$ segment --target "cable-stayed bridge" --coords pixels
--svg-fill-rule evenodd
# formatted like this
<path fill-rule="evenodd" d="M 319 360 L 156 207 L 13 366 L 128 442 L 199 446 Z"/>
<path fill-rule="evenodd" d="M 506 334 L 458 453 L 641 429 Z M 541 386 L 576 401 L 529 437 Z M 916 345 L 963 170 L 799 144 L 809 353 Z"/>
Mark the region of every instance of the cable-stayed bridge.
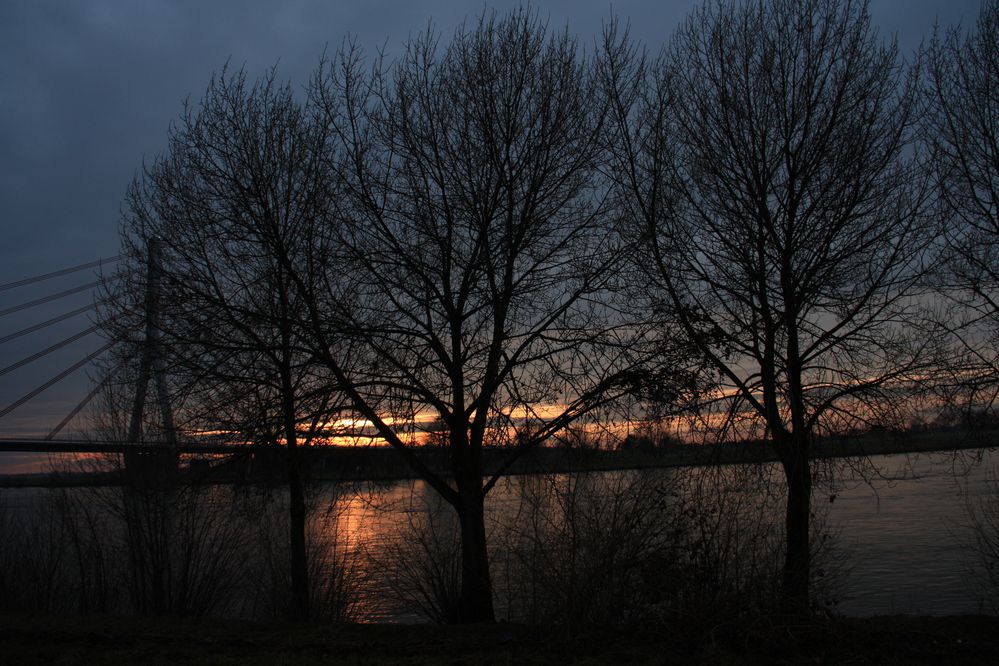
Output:
<path fill-rule="evenodd" d="M 120 441 L 102 441 L 87 437 L 59 436 L 74 426 L 78 432 L 86 433 L 89 424 L 83 419 L 84 411 L 123 367 L 124 361 L 111 362 L 109 354 L 116 342 L 103 337 L 97 317 L 103 304 L 117 295 L 113 277 L 103 272 L 121 261 L 120 255 L 93 260 L 13 280 L 0 284 L 0 453 L 101 453 L 124 454 L 138 450 L 150 454 L 222 454 L 248 450 L 247 443 L 223 442 L 214 437 L 201 441 L 178 441 L 175 434 L 161 442 L 139 441 L 138 425 L 143 405 L 136 403 L 129 435 Z M 140 381 L 149 382 L 150 364 L 146 361 L 140 369 Z M 0 459 L 0 470 L 4 470 L 4 460 Z"/>
<path fill-rule="evenodd" d="M 245 468 L 265 469 L 265 475 L 274 475 L 276 446 L 247 441 L 234 434 L 182 435 L 174 424 L 161 358 L 158 315 L 159 242 L 155 239 L 149 241 L 145 304 L 137 319 L 145 318 L 145 339 L 129 342 L 130 351 L 115 350 L 116 341 L 106 335 L 98 319 L 108 316 L 104 305 L 123 296 L 112 270 L 122 257 L 100 258 L 0 283 L 0 481 L 10 481 L 11 456 L 39 454 L 123 454 L 125 478 L 137 476 L 141 482 L 176 473 L 180 456 L 227 456 L 239 453 Z M 133 396 L 127 433 L 113 441 L 99 437 L 85 410 L 111 382 L 125 382 Z M 304 453 L 319 470 L 331 462 L 339 469 L 360 469 L 354 454 L 340 446 L 311 446 Z M 158 403 L 159 441 L 142 436 L 143 410 Z M 227 478 L 260 476 L 260 472 L 230 467 Z M 381 467 L 394 470 L 396 460 L 380 462 Z M 38 465 L 24 470 L 37 473 L 43 469 Z M 357 434 L 355 439 L 370 440 L 370 436 Z"/>
<path fill-rule="evenodd" d="M 54 442 L 98 394 L 115 369 L 110 367 L 105 375 L 100 377 L 97 363 L 105 358 L 114 343 L 102 338 L 95 316 L 104 299 L 112 292 L 112 279 L 103 273 L 120 261 L 120 255 L 93 260 L 13 280 L 0 284 L 0 440 L 38 440 Z M 19 450 L 16 445 L 0 442 L 0 450 Z"/>

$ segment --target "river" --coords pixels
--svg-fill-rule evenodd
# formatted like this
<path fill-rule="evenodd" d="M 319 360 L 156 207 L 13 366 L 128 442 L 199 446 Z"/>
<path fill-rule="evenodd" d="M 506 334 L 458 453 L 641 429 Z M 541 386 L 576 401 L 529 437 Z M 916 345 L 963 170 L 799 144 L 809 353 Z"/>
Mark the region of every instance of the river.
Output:
<path fill-rule="evenodd" d="M 839 530 L 838 540 L 847 558 L 848 573 L 844 578 L 843 599 L 837 610 L 843 614 L 860 616 L 905 613 L 940 615 L 976 613 L 987 609 L 977 557 L 970 546 L 974 542 L 969 508 L 981 509 L 983 502 L 997 493 L 995 452 L 970 451 L 961 453 L 883 456 L 873 460 L 881 475 L 866 482 L 861 477 L 870 477 L 870 472 L 844 474 L 829 510 L 829 517 Z M 828 496 L 816 494 L 815 502 L 828 501 Z"/>
<path fill-rule="evenodd" d="M 831 571 L 829 590 L 820 590 L 835 612 L 853 616 L 911 613 L 942 615 L 975 613 L 994 609 L 972 547 L 971 508 L 996 494 L 996 455 L 986 450 L 959 453 L 879 456 L 855 468 L 840 461 L 821 464 L 812 501 L 822 532 L 831 534 L 830 551 L 817 560 L 817 566 Z M 757 567 L 779 567 L 780 480 L 773 465 L 720 468 L 680 468 L 634 472 L 595 472 L 569 477 L 513 477 L 496 486 L 486 502 L 493 572 L 498 581 L 516 574 L 522 588 L 497 585 L 497 608 L 501 616 L 514 607 L 524 617 L 524 553 L 531 552 L 529 579 L 563 576 L 568 552 L 593 597 L 603 581 L 612 595 L 615 581 L 586 569 L 582 551 L 626 565 L 651 553 L 659 539 L 673 534 L 683 513 L 727 517 L 724 530 L 712 532 L 716 544 L 723 540 L 731 558 L 758 558 Z M 413 566 L 432 558 L 446 563 L 434 572 L 445 586 L 457 573 L 444 554 L 453 543 L 451 514 L 422 481 L 402 481 L 389 484 L 321 488 L 315 498 L 316 507 L 326 507 L 313 521 L 314 542 L 321 548 L 337 543 L 331 566 L 348 562 L 353 573 L 365 579 L 357 612 L 362 620 L 416 621 L 413 603 L 407 609 L 384 600 L 398 594 L 418 595 L 413 579 L 427 573 Z M 247 528 L 216 541 L 264 544 L 274 559 L 257 567 L 257 576 L 280 559 L 282 499 L 280 488 L 269 492 L 270 499 L 234 514 L 227 508 L 231 489 L 203 495 L 228 517 L 196 526 L 204 535 L 205 525 L 230 526 L 239 521 Z M 11 525 L 55 490 L 5 490 L 0 497 L 0 537 L 11 543 Z M 23 523 L 19 538 L 28 538 L 36 551 L 49 545 L 51 561 L 72 542 L 49 522 L 35 525 L 33 517 Z M 8 542 L 5 555 L 8 568 L 40 558 L 22 556 Z M 752 540 L 769 543 L 769 552 L 738 550 Z M 225 608 L 245 614 L 246 602 L 229 602 Z M 243 561 L 242 554 L 227 550 L 227 562 Z M 45 529 L 48 535 L 35 540 L 31 531 Z M 567 510 L 575 517 L 567 528 Z M 603 541 L 584 538 L 599 533 Z M 248 575 L 241 570 L 236 577 L 245 581 Z M 116 597 L 104 591 L 100 599 Z M 59 599 L 58 588 L 48 592 Z"/>
<path fill-rule="evenodd" d="M 834 460 L 825 462 L 813 496 L 813 506 L 833 540 L 831 556 L 835 570 L 833 611 L 853 617 L 902 613 L 938 615 L 969 614 L 992 611 L 996 590 L 990 590 L 982 577 L 981 563 L 973 548 L 972 509 L 980 510 L 988 498 L 999 494 L 994 451 L 982 450 L 927 454 L 877 456 L 856 466 Z M 421 501 L 435 508 L 434 494 L 421 482 L 406 481 L 354 500 L 349 504 L 350 531 L 368 544 L 379 545 L 406 514 L 418 513 Z M 498 516 L 516 509 L 518 489 L 500 484 L 491 497 L 488 510 L 495 523 Z M 655 472 L 668 475 L 697 473 L 681 469 Z M 780 498 L 770 498 L 771 511 L 780 504 Z M 609 478 L 617 473 L 594 473 Z"/>

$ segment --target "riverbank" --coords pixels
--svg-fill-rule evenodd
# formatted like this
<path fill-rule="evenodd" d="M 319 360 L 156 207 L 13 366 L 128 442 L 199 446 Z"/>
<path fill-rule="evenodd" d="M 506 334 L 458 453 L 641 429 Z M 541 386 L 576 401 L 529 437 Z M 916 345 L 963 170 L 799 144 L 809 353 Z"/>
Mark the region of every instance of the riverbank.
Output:
<path fill-rule="evenodd" d="M 771 447 L 765 440 L 707 445 L 676 444 L 612 450 L 589 448 L 540 447 L 527 451 L 510 466 L 504 465 L 510 453 L 508 449 L 486 447 L 483 451 L 484 472 L 488 476 L 501 470 L 507 475 L 596 471 L 775 462 L 776 457 Z M 929 430 L 903 433 L 880 432 L 848 437 L 823 438 L 813 444 L 812 458 L 819 459 L 910 453 L 914 454 L 979 449 L 999 446 L 999 431 L 993 430 L 975 432 Z M 332 446 L 301 449 L 303 467 L 314 481 L 395 481 L 416 478 L 416 474 L 397 451 L 387 446 Z M 282 448 L 248 447 L 245 453 L 213 458 L 188 458 L 180 470 L 181 480 L 200 483 L 283 483 L 285 466 Z M 40 473 L 0 475 L 0 487 L 67 487 L 121 485 L 126 477 L 120 469 L 105 471 L 56 471 Z M 415 450 L 425 464 L 441 476 L 449 476 L 450 457 L 447 449 L 426 447 Z"/>
<path fill-rule="evenodd" d="M 671 637 L 666 631 L 592 631 L 573 636 L 557 630 L 508 624 L 462 627 L 423 625 L 294 625 L 196 619 L 87 616 L 0 615 L 0 664 L 96 664 L 238 664 L 250 666 L 269 664 L 599 664 L 608 663 L 763 664 L 994 664 L 999 650 L 999 618 L 980 616 L 944 617 L 883 617 L 863 619 L 825 619 L 788 626 L 771 625 L 754 633 L 735 637 L 714 634 L 711 640 Z"/>

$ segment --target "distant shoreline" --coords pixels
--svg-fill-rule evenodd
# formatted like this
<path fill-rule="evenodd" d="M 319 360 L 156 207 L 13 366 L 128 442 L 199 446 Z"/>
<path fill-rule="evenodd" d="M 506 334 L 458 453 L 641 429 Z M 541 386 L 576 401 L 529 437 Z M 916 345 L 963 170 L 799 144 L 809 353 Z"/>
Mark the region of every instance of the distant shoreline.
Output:
<path fill-rule="evenodd" d="M 541 447 L 527 452 L 505 471 L 505 475 L 543 474 L 777 462 L 772 446 L 763 441 L 705 445 L 673 444 L 660 447 L 639 447 L 621 450 Z M 812 458 L 864 457 L 880 455 L 934 453 L 999 447 L 999 430 L 973 432 L 931 430 L 920 432 L 866 434 L 861 436 L 819 439 L 813 446 Z M 374 481 L 387 482 L 420 478 L 391 447 L 374 447 L 320 447 L 302 450 L 312 480 L 320 482 L 355 481 Z M 283 452 L 279 449 L 256 449 L 246 455 L 239 454 L 216 460 L 194 459 L 180 469 L 180 480 L 186 482 L 227 484 L 283 482 Z M 121 470 L 107 471 L 60 471 L 0 475 L 0 488 L 38 488 L 122 485 L 126 478 Z M 429 467 L 443 476 L 447 476 L 448 456 L 446 449 L 424 449 L 419 452 Z M 485 475 L 493 475 L 506 458 L 509 450 L 486 448 L 483 452 Z"/>

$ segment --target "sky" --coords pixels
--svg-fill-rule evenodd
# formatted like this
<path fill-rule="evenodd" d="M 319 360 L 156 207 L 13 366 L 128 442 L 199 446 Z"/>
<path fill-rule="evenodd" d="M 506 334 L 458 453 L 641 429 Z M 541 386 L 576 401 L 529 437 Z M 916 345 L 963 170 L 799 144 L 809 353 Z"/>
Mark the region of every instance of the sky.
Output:
<path fill-rule="evenodd" d="M 165 148 L 168 126 L 179 114 L 185 98 L 197 103 L 211 76 L 229 62 L 255 78 L 273 66 L 296 86 L 304 86 L 325 48 L 333 50 L 350 34 L 371 56 L 381 46 L 392 56 L 409 36 L 425 29 L 430 20 L 444 37 L 488 7 L 502 13 L 520 4 L 515 2 L 283 0 L 1 0 L 0 13 L 0 284 L 117 254 L 120 205 L 126 188 L 138 169 Z M 531 6 L 554 27 L 566 27 L 588 45 L 611 15 L 630 23 L 632 36 L 656 52 L 699 0 L 536 1 Z M 904 54 L 911 55 L 935 25 L 974 24 L 980 0 L 871 0 L 871 18 L 884 36 L 896 35 Z M 0 437 L 25 435 L 36 430 L 39 417 L 54 425 L 87 391 L 83 374 L 54 388 L 0 423 Z M 93 339 L 68 346 L 37 363 L 0 377 L 0 408 L 98 346 Z M 0 346 L 0 369 L 87 326 L 85 317 L 70 325 Z M 54 306 L 0 318 L 0 337 L 86 302 L 90 296 L 83 292 Z M 0 290 L 0 310 L 89 280 L 91 273 L 84 272 L 33 289 Z"/>

